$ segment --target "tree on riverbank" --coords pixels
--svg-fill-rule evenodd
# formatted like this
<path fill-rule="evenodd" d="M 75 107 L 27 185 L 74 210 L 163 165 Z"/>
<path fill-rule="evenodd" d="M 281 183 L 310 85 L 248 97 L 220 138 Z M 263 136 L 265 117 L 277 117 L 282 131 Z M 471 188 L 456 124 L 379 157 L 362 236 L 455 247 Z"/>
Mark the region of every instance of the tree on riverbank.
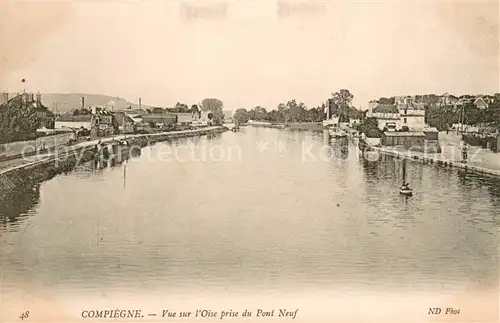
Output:
<path fill-rule="evenodd" d="M 202 108 L 202 111 L 210 112 L 212 115 L 212 119 L 215 125 L 222 125 L 223 123 L 224 118 L 223 107 L 223 102 L 220 100 L 213 98 L 207 98 L 202 100 L 201 104 Z"/>
<path fill-rule="evenodd" d="M 445 106 L 426 105 L 425 109 L 426 113 L 425 120 L 430 126 L 435 127 L 440 131 L 448 129 L 454 124 L 459 123 L 462 117 L 462 109 L 463 111 L 463 120 L 465 124 L 473 126 L 480 125 L 490 125 L 500 130 L 500 101 L 494 101 L 485 109 L 479 109 L 473 102 L 469 102 L 464 105 L 459 105 L 455 106 L 451 105 Z"/>
<path fill-rule="evenodd" d="M 173 113 L 190 113 L 191 111 L 191 110 L 188 105 L 178 102 L 177 102 L 175 106 L 172 108 L 166 108 L 167 111 Z"/>
<path fill-rule="evenodd" d="M 339 91 L 332 93 L 332 97 L 333 103 L 337 106 L 337 110 L 335 114 L 339 116 L 339 122 L 348 122 L 350 118 L 350 110 L 352 101 L 354 97 L 348 89 L 340 89 Z"/>
<path fill-rule="evenodd" d="M 5 104 L 0 106 L 0 143 L 4 143 L 16 141 L 32 140 L 36 138 L 36 130 L 38 127 L 40 120 L 32 104 L 30 103 L 23 103 L 21 96 L 17 96 Z"/>
<path fill-rule="evenodd" d="M 241 123 L 249 122 L 247 120 L 262 121 L 275 123 L 306 122 L 321 122 L 324 118 L 324 105 L 310 109 L 307 109 L 304 103 L 300 102 L 298 104 L 296 100 L 291 100 L 286 103 L 279 104 L 277 108 L 268 112 L 265 108 L 258 106 L 249 111 L 245 109 L 240 109 L 236 110 L 233 118 Z"/>
<path fill-rule="evenodd" d="M 373 117 L 370 117 L 365 119 L 358 125 L 357 130 L 363 133 L 368 137 L 376 138 L 380 138 L 382 133 L 378 126 L 378 122 L 377 118 Z"/>
<path fill-rule="evenodd" d="M 236 110 L 232 118 L 240 123 L 245 123 L 249 121 L 250 119 L 248 111 L 245 109 L 243 109 L 241 108 Z"/>

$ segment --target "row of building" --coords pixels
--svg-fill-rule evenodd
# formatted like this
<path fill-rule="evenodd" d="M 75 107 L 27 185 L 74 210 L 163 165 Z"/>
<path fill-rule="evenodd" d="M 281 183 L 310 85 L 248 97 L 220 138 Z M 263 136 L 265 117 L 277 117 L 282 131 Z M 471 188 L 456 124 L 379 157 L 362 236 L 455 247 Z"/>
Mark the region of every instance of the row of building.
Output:
<path fill-rule="evenodd" d="M 375 101 L 370 101 L 366 117 L 371 117 L 377 119 L 379 130 L 383 130 L 380 138 L 372 139 L 384 146 L 398 146 L 413 150 L 441 152 L 438 137 L 438 132 L 436 128 L 429 127 L 425 122 L 425 103 L 419 100 L 414 96 L 401 96 L 392 98 L 390 103 Z"/>
<path fill-rule="evenodd" d="M 373 117 L 377 119 L 380 129 L 399 130 L 406 126 L 411 130 L 420 131 L 426 128 L 425 119 L 425 106 L 462 106 L 468 104 L 472 104 L 481 110 L 487 109 L 491 103 L 495 102 L 495 96 L 489 95 L 479 95 L 477 96 L 465 95 L 458 97 L 446 93 L 440 96 L 407 96 L 400 96 L 391 98 L 391 102 L 369 101 L 369 108 L 367 112 L 367 117 Z"/>
<path fill-rule="evenodd" d="M 425 128 L 425 105 L 421 102 L 416 102 L 410 97 L 399 97 L 401 98 L 396 98 L 394 104 L 388 103 L 390 104 L 379 103 L 376 101 L 371 101 L 369 104 L 369 108 L 367 113 L 367 117 L 373 117 L 377 119 L 380 130 L 401 130 L 405 125 L 410 130 L 421 130 Z"/>
<path fill-rule="evenodd" d="M 42 104 L 41 94 L 23 93 L 14 97 L 21 98 L 24 106 L 36 112 L 39 122 L 38 131 L 47 133 L 59 131 L 73 131 L 81 135 L 92 137 L 104 137 L 116 134 L 129 134 L 137 132 L 150 132 L 156 129 L 170 129 L 176 126 L 201 126 L 209 124 L 208 112 L 205 111 L 197 113 L 175 113 L 160 109 L 155 109 L 155 113 L 141 109 L 136 109 L 114 110 L 113 106 L 105 105 L 85 107 L 83 97 L 81 108 L 59 115 L 54 113 Z M 0 106 L 11 102 L 16 98 L 9 98 L 8 93 L 0 93 Z M 225 116 L 228 120 L 232 118 L 232 111 L 225 111 Z"/>

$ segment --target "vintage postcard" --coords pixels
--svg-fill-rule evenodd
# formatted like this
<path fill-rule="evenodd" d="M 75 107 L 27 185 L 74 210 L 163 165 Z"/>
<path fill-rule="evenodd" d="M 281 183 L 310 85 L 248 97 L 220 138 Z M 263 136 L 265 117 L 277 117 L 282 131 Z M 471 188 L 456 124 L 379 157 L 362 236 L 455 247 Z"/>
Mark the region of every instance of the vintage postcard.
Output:
<path fill-rule="evenodd" d="M 139 1 L 1 0 L 0 13 L 0 322 L 227 322 L 499 322 L 500 147 L 499 2 L 492 0 L 159 0 Z"/>

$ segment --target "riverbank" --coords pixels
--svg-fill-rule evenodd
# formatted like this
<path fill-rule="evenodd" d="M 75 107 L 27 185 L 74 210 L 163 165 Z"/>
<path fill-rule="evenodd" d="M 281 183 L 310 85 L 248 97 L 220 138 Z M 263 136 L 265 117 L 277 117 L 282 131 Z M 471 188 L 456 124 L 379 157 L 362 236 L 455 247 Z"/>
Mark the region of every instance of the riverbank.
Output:
<path fill-rule="evenodd" d="M 140 148 L 155 143 L 175 139 L 221 133 L 229 130 L 225 127 L 208 127 L 194 130 L 177 131 L 151 134 L 127 135 L 121 135 L 110 138 L 106 138 L 83 142 L 70 146 L 61 147 L 52 153 L 45 154 L 38 159 L 0 170 L 0 193 L 5 189 L 10 189 L 19 185 L 28 185 L 38 182 L 48 180 L 59 174 L 69 172 L 75 168 L 78 163 L 83 163 L 88 162 L 95 158 L 94 146 L 100 141 L 103 144 L 118 140 L 126 139 L 130 146 L 134 148 Z"/>
<path fill-rule="evenodd" d="M 466 163 L 462 163 L 458 153 L 454 156 L 450 156 L 450 151 L 444 151 L 440 154 L 431 154 L 405 150 L 400 148 L 380 147 L 374 147 L 374 150 L 382 154 L 387 155 L 394 156 L 398 158 L 405 158 L 410 160 L 416 162 L 450 168 L 462 169 L 462 170 L 490 176 L 500 177 L 500 164 L 492 165 L 486 162 L 481 158 L 476 156 L 478 154 L 469 154 L 469 159 Z"/>
<path fill-rule="evenodd" d="M 326 129 L 327 128 L 320 123 L 288 123 L 290 124 L 286 124 L 286 128 L 292 130 L 296 130 L 315 131 L 320 132 Z"/>

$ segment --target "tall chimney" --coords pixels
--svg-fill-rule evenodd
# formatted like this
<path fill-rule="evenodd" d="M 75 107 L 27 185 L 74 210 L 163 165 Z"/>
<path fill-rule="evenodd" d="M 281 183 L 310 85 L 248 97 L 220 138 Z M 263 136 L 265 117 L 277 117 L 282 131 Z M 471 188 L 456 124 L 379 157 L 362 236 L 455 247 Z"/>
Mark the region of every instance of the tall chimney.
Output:
<path fill-rule="evenodd" d="M 38 90 L 36 97 L 36 103 L 37 107 L 41 107 L 41 95 L 39 91 Z"/>
<path fill-rule="evenodd" d="M 2 93 L 1 92 L 0 101 L 0 105 L 3 104 L 7 104 L 9 98 L 9 94 L 6 92 Z"/>
<path fill-rule="evenodd" d="M 81 98 L 81 109 L 84 110 L 85 108 L 85 100 L 83 96 Z"/>
<path fill-rule="evenodd" d="M 142 107 L 142 101 L 140 97 L 139 99 L 139 109 L 143 108 Z"/>

